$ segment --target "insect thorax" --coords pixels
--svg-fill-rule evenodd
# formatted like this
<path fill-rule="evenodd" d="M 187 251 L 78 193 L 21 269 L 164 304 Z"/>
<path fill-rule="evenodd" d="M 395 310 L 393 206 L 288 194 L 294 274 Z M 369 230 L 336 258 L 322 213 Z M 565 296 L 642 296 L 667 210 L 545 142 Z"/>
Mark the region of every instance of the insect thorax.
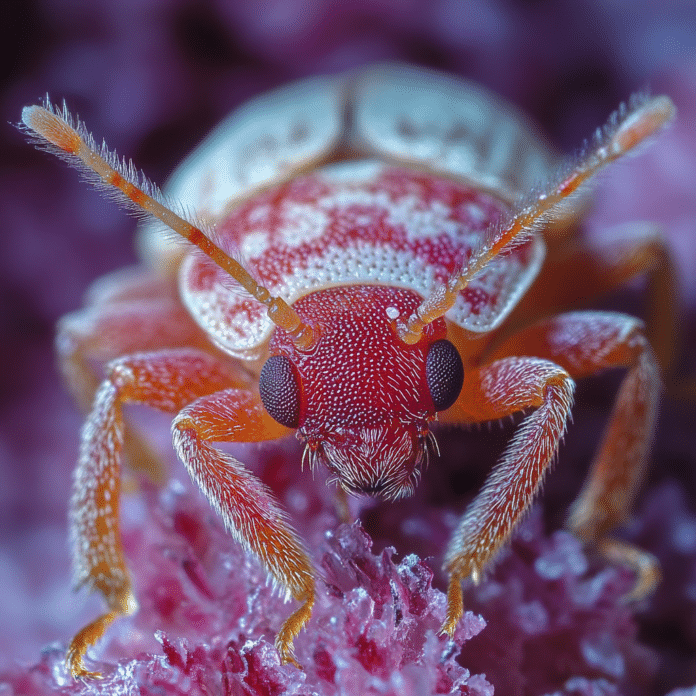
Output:
<path fill-rule="evenodd" d="M 332 165 L 263 191 L 236 205 L 223 218 L 216 228 L 216 239 L 228 251 L 241 256 L 245 265 L 271 293 L 292 302 L 319 288 L 356 284 L 380 284 L 412 290 L 424 298 L 464 265 L 480 245 L 485 234 L 507 209 L 504 202 L 467 184 L 417 170 L 370 161 L 351 161 Z M 202 257 L 192 256 L 183 264 L 182 295 L 193 316 L 223 349 L 239 357 L 253 357 L 273 331 L 263 307 L 238 292 L 222 271 Z M 447 318 L 473 331 L 487 331 L 497 325 L 535 275 L 543 252 L 537 239 L 492 262 L 462 293 Z"/>

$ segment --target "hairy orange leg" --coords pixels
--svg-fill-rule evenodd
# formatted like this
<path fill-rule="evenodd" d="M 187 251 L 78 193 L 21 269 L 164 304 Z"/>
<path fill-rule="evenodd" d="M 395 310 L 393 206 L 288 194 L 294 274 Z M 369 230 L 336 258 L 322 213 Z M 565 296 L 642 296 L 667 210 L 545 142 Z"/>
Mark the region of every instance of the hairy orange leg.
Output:
<path fill-rule="evenodd" d="M 481 491 L 466 511 L 448 547 L 444 565 L 449 577 L 447 613 L 441 632 L 452 635 L 463 612 L 462 581 L 469 577 L 475 582 L 479 581 L 483 571 L 509 537 L 541 486 L 545 472 L 553 459 L 570 413 L 575 384 L 565 370 L 547 360 L 525 357 L 506 357 L 473 371 L 466 376 L 460 397 L 443 419 L 447 422 L 478 422 L 496 420 L 530 407 L 537 409 L 523 422 Z"/>
<path fill-rule="evenodd" d="M 200 396 L 236 385 L 231 375 L 233 366 L 202 352 L 190 348 L 124 357 L 113 361 L 107 367 L 107 377 L 97 391 L 92 409 L 83 429 L 81 449 L 75 476 L 70 512 L 70 523 L 75 587 L 86 586 L 104 595 L 109 611 L 81 630 L 72 641 L 66 657 L 67 665 L 74 677 L 100 676 L 85 669 L 83 658 L 88 647 L 96 642 L 116 616 L 133 612 L 136 606 L 123 554 L 119 525 L 120 476 L 124 431 L 122 405 L 126 403 L 145 404 L 165 412 L 174 413 Z"/>
<path fill-rule="evenodd" d="M 98 304 L 67 315 L 59 321 L 56 342 L 59 366 L 66 385 L 80 408 L 88 412 L 101 379 L 96 365 L 132 353 L 180 346 L 205 347 L 208 341 L 180 303 L 168 297 L 155 295 L 167 289 L 142 278 L 125 286 L 120 283 L 104 283 L 93 293 Z M 125 457 L 133 469 L 147 473 L 153 481 L 160 483 L 167 477 L 165 468 L 147 442 L 132 425 L 127 424 L 124 441 Z"/>
<path fill-rule="evenodd" d="M 638 578 L 629 598 L 641 598 L 650 593 L 659 580 L 659 567 L 654 556 L 606 536 L 627 518 L 642 480 L 654 431 L 660 385 L 659 368 L 653 351 L 645 335 L 643 323 L 634 317 L 611 312 L 576 312 L 562 315 L 534 324 L 509 339 L 496 350 L 496 355 L 530 353 L 551 359 L 577 378 L 592 375 L 609 368 L 629 368 L 621 385 L 607 426 L 584 487 L 570 512 L 568 527 L 584 541 L 596 543 L 600 551 L 613 561 L 619 560 L 633 568 Z"/>
<path fill-rule="evenodd" d="M 85 308 L 65 316 L 58 322 L 56 346 L 60 368 L 68 388 L 81 408 L 85 410 L 89 408 L 100 381 L 94 368 L 94 363 L 103 362 L 138 351 L 142 352 L 182 346 L 203 347 L 205 338 L 180 302 L 167 298 L 156 298 L 117 302 Z"/>
<path fill-rule="evenodd" d="M 257 394 L 244 390 L 234 389 L 202 398 L 184 409 L 175 419 L 172 428 L 175 449 L 192 477 L 203 491 L 236 539 L 258 556 L 277 584 L 302 605 L 285 621 L 276 638 L 276 646 L 283 661 L 297 665 L 293 652 L 293 640 L 311 616 L 315 586 L 313 566 L 306 551 L 267 487 L 230 455 L 211 446 L 211 442 L 251 442 L 278 438 L 293 431 L 274 421 L 266 412 Z"/>
<path fill-rule="evenodd" d="M 531 321 L 569 309 L 582 307 L 624 285 L 636 276 L 645 275 L 647 279 L 647 303 L 646 322 L 648 337 L 664 374 L 668 371 L 675 355 L 677 314 L 676 279 L 674 265 L 658 225 L 645 222 L 635 222 L 624 225 L 613 233 L 609 241 L 593 241 L 585 239 L 572 239 L 551 249 L 538 278 L 516 308 L 511 323 L 528 325 Z"/>

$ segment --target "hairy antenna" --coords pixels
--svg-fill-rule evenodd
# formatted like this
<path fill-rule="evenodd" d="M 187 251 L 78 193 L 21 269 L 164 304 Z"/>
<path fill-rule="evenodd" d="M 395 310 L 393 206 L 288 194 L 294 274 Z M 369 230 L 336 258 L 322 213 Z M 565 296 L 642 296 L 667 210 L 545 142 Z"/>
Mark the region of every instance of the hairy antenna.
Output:
<path fill-rule="evenodd" d="M 290 334 L 298 348 L 303 349 L 311 345 L 313 338 L 311 327 L 302 322 L 299 316 L 283 299 L 271 296 L 268 290 L 257 283 L 241 264 L 223 251 L 200 229 L 184 219 L 167 205 L 157 187 L 153 185 L 130 164 L 122 161 L 104 144 L 98 149 L 81 122 L 74 122 L 64 105 L 60 112 L 47 101 L 45 106 L 24 107 L 22 114 L 23 125 L 35 144 L 50 151 L 87 174 L 95 185 L 106 185 L 108 192 L 117 192 L 117 201 L 132 211 L 146 213 L 155 217 L 197 247 L 233 278 L 254 298 L 266 306 L 268 315 L 273 323 Z"/>
<path fill-rule="evenodd" d="M 676 112 L 675 106 L 667 96 L 653 98 L 637 97 L 632 100 L 628 108 L 623 105 L 612 115 L 604 128 L 597 131 L 591 144 L 573 164 L 564 168 L 539 192 L 517 204 L 509 217 L 491 231 L 483 245 L 462 270 L 451 276 L 447 282 L 423 301 L 409 318 L 398 326 L 399 337 L 407 344 L 414 344 L 419 340 L 426 325 L 443 316 L 455 303 L 457 296 L 488 263 L 502 252 L 511 248 L 545 225 L 559 208 L 603 167 L 628 153 L 639 144 L 671 122 Z"/>

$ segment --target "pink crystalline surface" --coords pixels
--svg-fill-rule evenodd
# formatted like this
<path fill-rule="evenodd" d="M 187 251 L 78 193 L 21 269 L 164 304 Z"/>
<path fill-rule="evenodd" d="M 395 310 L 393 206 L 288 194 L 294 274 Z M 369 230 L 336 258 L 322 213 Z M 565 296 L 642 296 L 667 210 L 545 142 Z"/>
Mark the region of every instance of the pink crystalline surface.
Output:
<path fill-rule="evenodd" d="M 374 554 L 371 540 L 359 523 L 336 526 L 331 534 L 320 531 L 332 514 L 319 509 L 323 490 L 305 491 L 305 502 L 316 508 L 315 555 L 323 579 L 310 629 L 296 641 L 297 657 L 306 670 L 281 665 L 272 643 L 275 632 L 291 609 L 269 583 L 259 563 L 245 554 L 226 532 L 201 496 L 177 481 L 161 492 L 146 492 L 147 508 L 140 527 L 124 531 L 125 541 L 141 606 L 136 615 L 120 621 L 94 652 L 96 667 L 104 672 L 105 680 L 91 683 L 92 693 L 126 693 L 137 684 L 141 694 L 223 693 L 228 694 L 412 694 L 459 693 L 486 696 L 494 692 L 483 676 L 474 675 L 457 663 L 458 648 L 436 634 L 444 618 L 445 596 L 431 586 L 432 570 L 413 554 L 395 563 L 393 548 Z M 50 693 L 66 681 L 63 649 L 47 650 L 40 664 L 27 674 L 20 671 L 4 675 L 15 692 Z M 478 634 L 485 627 L 484 619 L 468 612 L 456 633 L 457 645 Z M 64 693 L 80 693 L 84 685 L 73 682 Z"/>
<path fill-rule="evenodd" d="M 277 489 L 285 505 L 297 514 L 304 509 L 300 527 L 322 576 L 312 619 L 295 644 L 304 672 L 281 664 L 271 641 L 290 609 L 270 584 L 258 562 L 242 553 L 200 494 L 178 479 L 160 492 L 148 485 L 124 504 L 124 539 L 140 607 L 136 615 L 119 620 L 91 653 L 90 666 L 103 671 L 105 679 L 87 684 L 71 682 L 64 669 L 64 645 L 46 649 L 39 664 L 27 671 L 15 668 L 0 676 L 11 694 L 131 694 L 252 694 L 256 695 L 367 694 L 418 695 L 448 693 L 476 695 L 505 694 L 629 695 L 645 693 L 659 671 L 656 653 L 639 642 L 632 610 L 620 600 L 631 585 L 630 573 L 598 563 L 585 554 L 575 538 L 563 531 L 547 536 L 538 510 L 526 521 L 486 582 L 466 593 L 467 612 L 456 633 L 454 643 L 436 636 L 446 608 L 444 593 L 432 587 L 434 564 L 415 555 L 396 556 L 392 547 L 376 553 L 369 535 L 359 522 L 345 526 L 337 523 L 323 477 L 289 476 L 297 447 L 272 446 L 256 454 L 246 447 L 246 459 L 258 459 L 256 470 Z M 405 536 L 419 524 L 434 539 L 452 522 L 447 512 L 417 516 L 417 509 L 433 496 L 434 482 L 404 510 L 408 519 L 399 528 Z M 669 569 L 696 526 L 696 520 L 683 515 L 681 531 L 664 529 L 678 548 L 663 556 L 664 567 Z M 654 517 L 664 503 L 679 504 L 678 495 L 669 488 L 648 504 Z M 414 534 L 412 545 L 438 553 L 435 545 Z M 692 602 L 689 616 L 680 616 L 686 626 L 696 617 Z M 671 606 L 657 607 L 656 612 L 673 613 L 677 597 Z M 367 521 L 381 513 L 364 509 Z"/>

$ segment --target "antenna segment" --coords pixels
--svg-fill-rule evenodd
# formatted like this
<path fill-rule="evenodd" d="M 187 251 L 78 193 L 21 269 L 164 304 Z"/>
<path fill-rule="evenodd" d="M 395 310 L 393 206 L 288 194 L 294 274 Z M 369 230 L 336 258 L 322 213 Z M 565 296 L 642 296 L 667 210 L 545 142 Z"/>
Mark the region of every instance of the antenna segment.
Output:
<path fill-rule="evenodd" d="M 542 228 L 565 203 L 603 167 L 630 152 L 635 147 L 670 123 L 676 112 L 675 106 L 667 96 L 653 98 L 635 97 L 628 108 L 623 105 L 613 114 L 604 128 L 597 130 L 592 143 L 575 162 L 561 170 L 543 189 L 517 204 L 508 218 L 492 229 L 477 253 L 473 255 L 464 268 L 450 277 L 446 284 L 435 291 L 420 304 L 409 318 L 397 327 L 399 336 L 406 344 L 414 344 L 419 340 L 426 325 L 443 316 L 454 305 L 458 295 L 488 263 L 502 252 L 528 239 L 530 235 Z"/>
<path fill-rule="evenodd" d="M 138 213 L 144 212 L 155 217 L 198 248 L 233 278 L 254 298 L 265 306 L 270 320 L 289 334 L 299 349 L 307 349 L 313 342 L 313 331 L 282 298 L 272 296 L 266 288 L 258 284 L 243 266 L 220 248 L 200 229 L 178 215 L 165 204 L 164 198 L 157 187 L 152 184 L 129 163 L 122 161 L 103 144 L 98 151 L 92 137 L 78 120 L 75 125 L 65 106 L 61 113 L 47 101 L 45 106 L 30 106 L 23 109 L 22 122 L 36 144 L 52 152 L 88 175 L 89 179 L 98 186 L 106 185 L 107 193 L 117 192 L 116 200 L 126 207 Z"/>

